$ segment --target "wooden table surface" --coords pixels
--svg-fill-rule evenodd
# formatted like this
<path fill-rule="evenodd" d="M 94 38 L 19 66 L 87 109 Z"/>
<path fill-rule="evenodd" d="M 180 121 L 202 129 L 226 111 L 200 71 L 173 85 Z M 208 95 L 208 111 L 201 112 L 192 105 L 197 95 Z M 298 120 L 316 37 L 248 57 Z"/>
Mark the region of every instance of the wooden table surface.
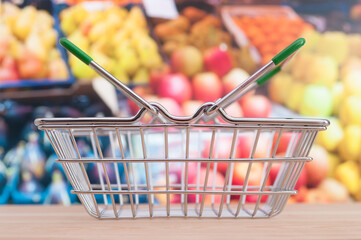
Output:
<path fill-rule="evenodd" d="M 361 239 L 361 203 L 349 203 L 343 204 L 308 205 L 302 204 L 288 205 L 280 215 L 270 219 L 191 219 L 179 218 L 112 220 L 97 220 L 89 216 L 81 205 L 68 207 L 58 206 L 18 206 L 10 205 L 0 206 L 0 239 L 188 239 L 270 239 Z"/>

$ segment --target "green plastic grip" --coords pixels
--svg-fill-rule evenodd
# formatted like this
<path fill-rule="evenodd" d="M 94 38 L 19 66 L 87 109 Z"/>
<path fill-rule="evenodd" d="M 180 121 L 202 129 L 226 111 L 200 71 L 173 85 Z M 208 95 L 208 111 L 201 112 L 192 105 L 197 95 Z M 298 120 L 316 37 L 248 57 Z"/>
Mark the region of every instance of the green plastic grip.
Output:
<path fill-rule="evenodd" d="M 60 41 L 59 41 L 62 46 L 69 51 L 79 59 L 86 64 L 89 65 L 91 61 L 93 61 L 94 60 L 79 48 L 67 39 L 65 38 L 61 38 Z"/>
<path fill-rule="evenodd" d="M 257 84 L 260 86 L 261 85 L 271 78 L 279 72 L 280 72 L 281 68 L 281 66 L 278 66 L 276 67 L 270 71 L 265 74 L 257 80 Z"/>
<path fill-rule="evenodd" d="M 305 39 L 303 38 L 299 38 L 279 53 L 274 57 L 273 56 L 272 60 L 275 64 L 276 65 L 280 64 L 282 62 L 287 58 L 297 51 L 297 50 L 305 44 Z"/>

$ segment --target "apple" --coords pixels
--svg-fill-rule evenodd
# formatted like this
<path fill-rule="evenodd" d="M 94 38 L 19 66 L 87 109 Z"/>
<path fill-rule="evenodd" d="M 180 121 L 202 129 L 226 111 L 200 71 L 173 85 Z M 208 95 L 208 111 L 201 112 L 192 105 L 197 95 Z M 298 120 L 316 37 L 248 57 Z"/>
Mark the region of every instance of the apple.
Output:
<path fill-rule="evenodd" d="M 184 74 L 189 77 L 193 76 L 198 73 L 202 71 L 203 67 L 203 61 L 201 52 L 196 48 L 192 46 L 185 46 L 180 48 L 179 48 L 172 53 L 171 58 L 171 65 L 174 71 L 177 72 Z"/>
<path fill-rule="evenodd" d="M 222 77 L 230 71 L 233 67 L 232 59 L 231 56 L 228 51 L 224 49 L 221 47 L 213 47 L 211 48 L 206 50 L 203 55 L 204 63 L 206 69 L 215 73 L 220 77 Z"/>
<path fill-rule="evenodd" d="M 331 91 L 328 87 L 319 85 L 308 85 L 304 91 L 303 98 L 301 102 L 300 110 L 300 114 L 308 116 L 325 117 L 330 116 L 333 111 L 333 101 Z"/>
<path fill-rule="evenodd" d="M 317 188 L 313 189 L 310 189 L 307 193 L 306 197 L 305 197 L 304 201 L 308 203 L 327 203 L 329 202 L 328 198 L 324 193 L 323 191 Z"/>
<path fill-rule="evenodd" d="M 221 186 L 223 187 L 225 179 L 224 178 L 222 174 L 217 172 L 215 176 L 213 171 L 209 170 L 209 172 L 207 184 L 207 190 L 211 190 L 213 185 L 213 181 L 215 178 L 215 186 Z M 200 171 L 200 189 L 198 190 L 202 191 L 205 183 L 205 178 L 207 170 L 205 168 L 201 168 Z M 198 194 L 188 194 L 188 202 L 191 203 L 195 203 L 196 201 L 196 195 Z M 205 197 L 205 203 L 211 203 L 212 194 L 206 194 Z M 214 195 L 215 199 L 215 203 L 220 203 L 221 201 L 222 195 L 218 194 Z M 197 178 L 194 178 L 189 184 L 193 185 L 197 184 Z M 202 199 L 202 194 L 199 194 L 199 200 L 201 203 Z M 188 188 L 191 190 L 196 190 L 196 188 Z M 219 191 L 221 190 L 219 189 L 215 189 Z"/>
<path fill-rule="evenodd" d="M 41 60 L 41 59 L 25 48 L 24 50 L 17 62 L 17 68 L 19 72 L 19 77 L 22 79 L 30 79 L 35 78 L 33 79 L 41 78 L 45 77 L 46 72 L 45 65 Z"/>
<path fill-rule="evenodd" d="M 229 116 L 233 117 L 242 118 L 244 116 L 243 111 L 239 103 L 238 102 L 234 102 L 226 108 L 225 111 Z M 226 121 L 221 118 L 223 117 L 219 116 L 218 115 L 218 120 L 223 123 L 226 123 Z"/>
<path fill-rule="evenodd" d="M 211 72 L 206 72 L 204 73 L 200 73 L 194 76 L 192 83 L 193 91 L 195 100 L 199 100 L 205 102 L 213 102 L 222 97 L 222 85 L 220 80 L 216 74 Z"/>
<path fill-rule="evenodd" d="M 285 156 L 286 152 L 291 141 L 292 137 L 294 133 L 290 132 L 283 132 L 280 138 L 278 146 L 276 152 L 277 154 L 281 153 L 285 153 L 282 155 Z M 279 135 L 278 132 L 276 132 L 273 139 L 273 145 L 272 149 L 274 149 L 276 143 Z M 299 134 L 297 137 L 297 138 L 298 139 L 293 142 L 293 145 L 296 145 L 300 136 Z"/>
<path fill-rule="evenodd" d="M 340 182 L 332 178 L 327 178 L 321 182 L 318 188 L 323 191 L 324 195 L 326 195 L 328 198 L 330 202 L 346 202 L 350 199 L 349 193 L 346 187 Z"/>
<path fill-rule="evenodd" d="M 233 90 L 241 84 L 247 79 L 249 78 L 249 74 L 245 71 L 242 69 L 238 68 L 234 68 L 227 74 L 222 78 L 223 90 L 224 90 L 223 94 L 225 95 L 232 91 Z"/>
<path fill-rule="evenodd" d="M 19 78 L 16 68 L 16 64 L 15 59 L 14 59 L 11 57 L 4 57 L 4 60 L 3 58 L 2 63 L 0 69 L 0 81 L 11 81 L 18 80 Z"/>
<path fill-rule="evenodd" d="M 157 90 L 158 95 L 161 97 L 166 97 L 174 99 L 177 103 L 181 104 L 185 101 L 190 100 L 192 96 L 192 92 L 191 85 L 187 77 L 182 74 L 171 74 L 164 76 L 160 81 Z"/>
<path fill-rule="evenodd" d="M 345 98 L 343 102 L 341 104 L 339 109 L 339 115 L 341 122 L 345 125 L 350 125 L 355 124 L 361 126 L 361 107 L 360 109 L 361 103 L 361 96 L 357 96 L 353 95 Z"/>
<path fill-rule="evenodd" d="M 243 101 L 242 108 L 244 112 L 244 117 L 251 118 L 264 118 L 269 117 L 269 116 L 271 112 L 271 104 L 269 100 L 264 96 L 260 95 L 255 95 L 248 98 Z"/>
<path fill-rule="evenodd" d="M 309 189 L 305 186 L 303 186 L 298 189 L 298 193 L 295 195 L 294 196 L 295 201 L 298 202 L 305 202 L 308 194 Z"/>
<path fill-rule="evenodd" d="M 182 105 L 182 109 L 185 116 L 192 116 L 199 108 L 202 105 L 202 101 L 194 100 L 187 100 L 189 101 L 185 101 Z"/>
<path fill-rule="evenodd" d="M 348 161 L 353 161 L 357 160 L 361 153 L 360 144 L 361 146 L 361 126 L 357 125 L 349 125 L 344 128 L 344 136 L 343 138 L 338 145 L 338 152 L 341 158 Z"/>
<path fill-rule="evenodd" d="M 220 162 L 215 159 L 229 159 L 231 156 L 232 137 L 220 137 L 215 141 L 211 157 L 213 160 L 214 158 L 217 163 L 217 169 L 220 173 L 225 174 L 228 166 L 228 162 Z M 202 157 L 205 158 L 209 158 L 210 154 L 211 140 L 205 142 L 205 147 L 203 151 L 202 152 Z M 239 158 L 239 154 L 235 148 L 234 158 Z M 208 164 L 206 163 L 202 163 L 202 166 L 206 166 Z M 212 170 L 214 165 L 212 162 L 211 165 Z M 216 147 L 218 150 L 217 155 L 215 155 L 216 153 Z"/>
<path fill-rule="evenodd" d="M 149 84 L 151 88 L 154 93 L 157 93 L 158 87 L 159 84 L 162 78 L 167 75 L 170 74 L 170 66 L 166 64 L 165 64 L 161 66 L 160 67 L 151 69 L 149 75 Z"/>
<path fill-rule="evenodd" d="M 277 177 L 279 173 L 280 167 L 281 169 L 282 163 L 280 162 L 276 162 L 278 163 L 273 163 L 271 168 L 269 176 L 271 184 L 274 184 Z M 294 189 L 297 190 L 301 188 L 301 187 L 305 187 L 307 184 L 307 175 L 306 168 L 303 168 L 295 185 Z"/>
<path fill-rule="evenodd" d="M 248 133 L 246 134 L 240 135 L 238 139 L 238 146 L 237 144 L 238 151 L 240 158 L 250 158 L 251 151 L 254 143 L 255 138 L 255 134 Z M 270 139 L 265 135 L 261 134 L 258 141 L 256 149 L 254 153 L 254 158 L 266 158 L 268 154 L 268 150 L 270 143 Z"/>
<path fill-rule="evenodd" d="M 313 157 L 313 159 L 311 162 L 307 162 L 305 166 L 306 167 L 307 175 L 307 185 L 311 187 L 316 187 L 322 180 L 326 178 L 329 170 L 329 159 L 328 152 L 322 147 L 318 145 L 315 145 L 311 148 L 309 156 Z"/>
<path fill-rule="evenodd" d="M 243 186 L 249 165 L 249 163 L 235 163 L 234 168 L 232 184 L 234 186 Z M 253 163 L 249 174 L 247 186 L 253 186 L 260 187 L 261 185 L 261 179 L 263 171 L 263 163 Z M 246 201 L 249 202 L 256 202 L 258 196 L 256 195 L 247 195 L 246 197 Z M 265 202 L 267 200 L 267 196 L 263 195 L 261 199 L 261 202 Z M 266 181 L 266 185 L 264 186 L 269 186 L 270 182 L 269 177 Z M 239 195 L 234 195 L 236 196 L 232 196 L 233 199 L 239 199 Z M 249 188 L 248 191 L 252 191 Z"/>
<path fill-rule="evenodd" d="M 158 103 L 162 105 L 170 114 L 177 116 L 183 116 L 183 112 L 180 106 L 174 99 L 170 98 L 159 98 L 158 101 Z"/>
<path fill-rule="evenodd" d="M 336 167 L 335 174 L 335 179 L 344 184 L 348 190 L 349 193 L 353 195 L 357 194 L 361 188 L 361 184 L 360 179 L 361 176 L 359 170 L 359 164 L 354 161 L 348 161 L 343 163 L 342 163 Z"/>
<path fill-rule="evenodd" d="M 339 144 L 343 141 L 344 137 L 344 133 L 341 125 L 338 119 L 336 118 L 329 118 L 330 122 L 330 124 L 326 131 L 322 131 L 318 133 L 316 140 L 316 142 L 330 152 L 332 152 L 336 150 Z"/>

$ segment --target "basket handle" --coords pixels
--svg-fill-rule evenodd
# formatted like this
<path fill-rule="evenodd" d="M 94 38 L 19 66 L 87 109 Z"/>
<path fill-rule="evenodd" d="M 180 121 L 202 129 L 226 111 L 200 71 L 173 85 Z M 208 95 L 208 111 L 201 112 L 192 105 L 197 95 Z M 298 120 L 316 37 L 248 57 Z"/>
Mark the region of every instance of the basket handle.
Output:
<path fill-rule="evenodd" d="M 281 70 L 283 65 L 305 44 L 305 38 L 299 38 L 284 49 L 279 53 L 269 62 L 259 70 L 221 99 L 217 100 L 213 106 L 208 109 L 207 114 L 209 119 L 219 108 L 225 108 L 238 99 L 246 93 L 259 86 L 263 84 L 271 78 Z"/>
<path fill-rule="evenodd" d="M 89 56 L 87 54 L 66 38 L 61 38 L 59 42 L 66 49 L 79 59 L 84 63 L 89 66 L 120 90 L 128 97 L 135 102 L 138 106 L 143 107 L 155 115 L 159 115 L 157 109 L 148 102 L 134 92 L 124 84 L 112 75 L 99 65 Z"/>

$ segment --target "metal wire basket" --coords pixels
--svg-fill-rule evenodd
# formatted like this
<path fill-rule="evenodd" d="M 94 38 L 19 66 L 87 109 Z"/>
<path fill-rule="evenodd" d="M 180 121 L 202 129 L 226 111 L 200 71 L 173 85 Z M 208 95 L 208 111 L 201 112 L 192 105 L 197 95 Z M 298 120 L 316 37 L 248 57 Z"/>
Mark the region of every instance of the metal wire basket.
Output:
<path fill-rule="evenodd" d="M 76 194 L 90 215 L 99 219 L 109 218 L 114 219 L 148 217 L 175 217 L 264 218 L 277 215 L 282 211 L 290 195 L 296 194 L 294 188 L 305 163 L 312 159 L 308 154 L 318 131 L 325 130 L 329 122 L 322 119 L 238 118 L 229 117 L 224 110 L 229 104 L 246 92 L 262 83 L 279 71 L 284 64 L 304 43 L 303 39 L 297 40 L 241 85 L 223 98 L 214 103 L 205 103 L 191 117 L 176 117 L 171 115 L 158 103 L 148 103 L 104 70 L 91 59 L 68 41 L 63 39 L 61 44 L 111 82 L 143 108 L 132 118 L 86 118 L 36 119 L 35 124 L 46 133 L 63 166 Z M 284 154 L 279 154 L 279 147 L 285 136 L 289 137 Z M 83 143 L 89 144 L 90 150 L 85 154 L 81 147 Z M 144 123 L 145 115 L 152 116 L 151 121 Z M 276 164 L 280 167 L 276 174 L 272 172 Z M 96 177 L 91 175 L 90 169 L 95 169 Z M 274 178 L 272 185 L 269 178 Z"/>

